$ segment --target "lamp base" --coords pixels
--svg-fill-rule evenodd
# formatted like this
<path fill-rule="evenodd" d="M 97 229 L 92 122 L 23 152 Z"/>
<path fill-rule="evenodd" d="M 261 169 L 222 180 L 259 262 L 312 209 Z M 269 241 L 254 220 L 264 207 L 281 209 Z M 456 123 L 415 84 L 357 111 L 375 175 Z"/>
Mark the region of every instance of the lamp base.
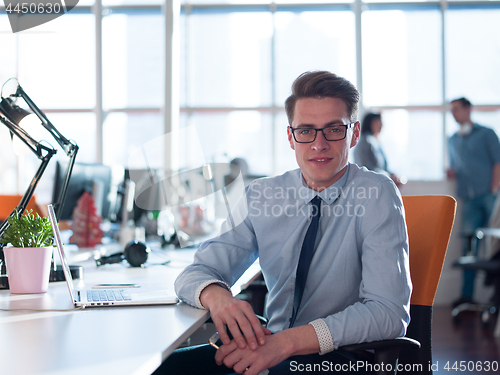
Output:
<path fill-rule="evenodd" d="M 0 275 L 0 289 L 9 289 L 9 285 L 8 278 L 6 275 L 2 275 L 1 277 Z"/>
<path fill-rule="evenodd" d="M 54 271 L 52 268 L 49 278 L 49 281 L 52 282 L 65 281 L 65 277 L 61 266 L 59 264 Z M 83 266 L 70 265 L 70 272 L 72 276 L 73 280 L 79 279 L 83 279 Z M 8 276 L 2 275 L 0 278 L 0 290 L 5 289 L 9 289 Z"/>
<path fill-rule="evenodd" d="M 50 275 L 49 278 L 49 282 L 52 282 L 65 281 L 65 278 L 63 270 L 61 265 L 57 265 L 55 269 L 51 269 Z M 71 275 L 73 280 L 80 279 L 84 278 L 83 277 L 83 267 L 81 266 L 73 265 L 69 265 Z"/>

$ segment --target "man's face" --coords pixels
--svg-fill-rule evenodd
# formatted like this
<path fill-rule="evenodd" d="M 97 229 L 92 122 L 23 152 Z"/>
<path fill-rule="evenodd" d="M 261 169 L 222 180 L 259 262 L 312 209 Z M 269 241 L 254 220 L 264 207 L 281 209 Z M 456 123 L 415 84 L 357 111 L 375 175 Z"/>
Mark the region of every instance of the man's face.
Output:
<path fill-rule="evenodd" d="M 376 136 L 377 135 L 381 132 L 383 125 L 381 119 L 377 118 L 375 118 L 372 120 L 371 127 L 372 134 Z"/>
<path fill-rule="evenodd" d="M 459 102 L 452 102 L 450 105 L 450 110 L 457 123 L 461 124 L 466 122 L 470 122 L 470 107 L 461 106 L 463 105 Z"/>
<path fill-rule="evenodd" d="M 317 191 L 321 191 L 334 183 L 343 175 L 347 166 L 349 149 L 357 144 L 360 132 L 360 125 L 357 121 L 353 128 L 347 130 L 347 135 L 343 140 L 335 141 L 327 141 L 320 131 L 317 135 L 315 141 L 311 143 L 297 143 L 294 139 L 292 134 L 288 127 L 288 138 L 291 147 L 295 152 L 297 161 L 308 187 Z M 350 124 L 350 120 L 346 103 L 340 98 L 304 98 L 297 101 L 295 105 L 292 128 L 300 127 L 321 128 L 332 125 Z"/>

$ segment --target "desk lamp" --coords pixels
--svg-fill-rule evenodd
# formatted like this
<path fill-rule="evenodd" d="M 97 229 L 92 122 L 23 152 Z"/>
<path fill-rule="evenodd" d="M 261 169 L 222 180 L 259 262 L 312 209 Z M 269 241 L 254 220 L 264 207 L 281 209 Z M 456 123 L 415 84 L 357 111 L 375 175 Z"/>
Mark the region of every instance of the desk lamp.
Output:
<path fill-rule="evenodd" d="M 62 148 L 69 158 L 69 161 L 65 176 L 64 182 L 56 202 L 52 202 L 57 216 L 62 210 L 68 186 L 75 160 L 78 151 L 78 147 L 76 143 L 65 138 L 49 120 L 43 112 L 39 109 L 18 83 L 16 92 L 8 97 L 3 97 L 3 89 L 8 80 L 2 87 L 0 106 L 0 122 L 6 126 L 9 130 L 13 139 L 14 135 L 38 157 L 42 162 L 18 205 L 12 212 L 10 216 L 14 215 L 16 210 L 21 214 L 24 212 L 51 158 L 57 151 L 51 146 L 43 145 L 32 137 L 28 133 L 22 126 L 29 118 L 38 117 L 37 122 L 41 121 L 42 125 L 52 136 Z M 57 281 L 64 280 L 64 275 L 61 267 L 56 266 L 53 257 L 51 268 L 50 281 Z M 0 274 L 5 275 L 5 265 L 2 245 L 0 245 Z M 32 113 L 16 105 L 14 98 L 22 98 L 27 105 L 31 109 Z M 0 276 L 0 289 L 8 288 L 8 281 L 6 276 Z M 82 267 L 72 267 L 73 278 L 81 277 Z M 0 227 L 0 239 L 9 225 L 7 219 Z"/>

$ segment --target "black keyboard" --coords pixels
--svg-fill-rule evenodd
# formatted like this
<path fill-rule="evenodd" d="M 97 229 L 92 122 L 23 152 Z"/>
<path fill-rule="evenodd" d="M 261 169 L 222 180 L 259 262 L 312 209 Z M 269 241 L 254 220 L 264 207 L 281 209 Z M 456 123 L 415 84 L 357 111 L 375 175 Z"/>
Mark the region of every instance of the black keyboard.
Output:
<path fill-rule="evenodd" d="M 130 295 L 127 291 L 123 290 L 87 290 L 87 300 L 90 302 L 98 302 L 119 301 L 129 301 L 132 299 Z"/>

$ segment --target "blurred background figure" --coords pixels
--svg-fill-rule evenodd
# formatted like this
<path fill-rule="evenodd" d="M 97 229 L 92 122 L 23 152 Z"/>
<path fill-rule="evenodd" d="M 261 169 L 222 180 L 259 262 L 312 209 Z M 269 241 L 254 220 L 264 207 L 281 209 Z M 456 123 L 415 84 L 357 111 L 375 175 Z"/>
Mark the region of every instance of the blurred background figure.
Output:
<path fill-rule="evenodd" d="M 354 161 L 359 166 L 363 166 L 370 170 L 388 175 L 399 188 L 403 183 L 399 177 L 389 171 L 387 161 L 384 153 L 378 138 L 383 126 L 380 112 L 379 113 L 368 112 L 364 117 L 361 124 L 361 133 L 359 142 L 354 148 Z"/>
<path fill-rule="evenodd" d="M 249 174 L 248 171 L 249 169 L 248 164 L 244 158 L 237 157 L 231 160 L 230 163 L 232 166 L 236 166 L 236 168 L 230 168 L 230 172 L 224 178 L 224 186 L 226 187 L 232 183 L 239 175 L 241 172 L 242 179 L 246 182 L 247 178 Z M 245 182 L 245 187 L 247 184 Z"/>
<path fill-rule="evenodd" d="M 471 241 L 477 228 L 487 226 L 491 215 L 498 190 L 500 186 L 500 142 L 494 130 L 471 121 L 471 102 L 464 97 L 451 101 L 450 110 L 455 120 L 460 127 L 458 131 L 450 137 L 448 144 L 450 167 L 447 171 L 447 177 L 456 179 L 457 195 L 462 204 L 462 219 L 463 255 L 471 254 Z M 464 270 L 462 293 L 461 297 L 453 303 L 453 308 L 463 303 L 471 303 L 474 289 L 475 270 Z"/>

